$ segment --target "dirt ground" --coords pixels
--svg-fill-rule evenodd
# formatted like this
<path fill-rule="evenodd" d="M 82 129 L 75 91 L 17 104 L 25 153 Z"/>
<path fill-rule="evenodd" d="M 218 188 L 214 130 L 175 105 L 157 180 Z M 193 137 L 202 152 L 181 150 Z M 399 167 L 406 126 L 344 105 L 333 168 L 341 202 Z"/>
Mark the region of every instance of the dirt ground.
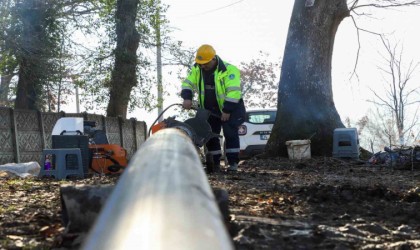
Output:
<path fill-rule="evenodd" d="M 404 169 L 396 169 L 386 166 L 371 166 L 362 162 L 332 158 L 316 158 L 300 161 L 291 161 L 285 158 L 251 159 L 241 162 L 238 174 L 213 174 L 208 176 L 212 187 L 226 189 L 229 195 L 230 215 L 230 232 L 236 249 L 420 249 L 420 167 Z M 77 249 L 80 245 L 80 238 L 78 234 L 66 232 L 61 220 L 61 206 L 59 196 L 59 186 L 65 183 L 110 184 L 117 182 L 118 177 L 94 177 L 82 180 L 60 181 L 34 178 L 30 179 L 22 179 L 2 173 L 0 177 L 0 249 Z"/>

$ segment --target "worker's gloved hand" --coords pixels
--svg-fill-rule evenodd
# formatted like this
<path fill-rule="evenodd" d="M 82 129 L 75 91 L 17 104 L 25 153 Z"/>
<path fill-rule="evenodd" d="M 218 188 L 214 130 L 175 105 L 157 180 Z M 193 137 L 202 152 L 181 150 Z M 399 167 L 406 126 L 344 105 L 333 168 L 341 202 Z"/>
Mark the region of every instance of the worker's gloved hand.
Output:
<path fill-rule="evenodd" d="M 186 98 L 183 102 L 182 107 L 188 110 L 191 109 L 192 105 L 192 100 L 187 100 Z"/>
<path fill-rule="evenodd" d="M 230 117 L 230 115 L 231 114 L 222 112 L 221 119 L 221 121 L 228 121 Z"/>

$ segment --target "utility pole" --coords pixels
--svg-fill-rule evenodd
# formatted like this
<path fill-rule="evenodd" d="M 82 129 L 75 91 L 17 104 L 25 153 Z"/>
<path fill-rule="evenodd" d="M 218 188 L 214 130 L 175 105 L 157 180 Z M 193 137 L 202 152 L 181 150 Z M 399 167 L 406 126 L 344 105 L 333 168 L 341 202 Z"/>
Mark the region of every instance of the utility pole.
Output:
<path fill-rule="evenodd" d="M 75 87 L 76 99 L 76 113 L 80 113 L 79 100 L 79 92 L 77 84 Z"/>
<path fill-rule="evenodd" d="M 158 112 L 158 116 L 160 115 L 163 110 L 163 96 L 162 75 L 162 61 L 161 54 L 162 48 L 161 43 L 160 22 L 160 8 L 158 5 L 156 12 L 156 25 L 155 27 L 156 31 L 157 51 L 157 87 L 158 95 L 157 102 Z M 159 122 L 163 121 L 163 117 L 159 117 Z"/>
<path fill-rule="evenodd" d="M 75 89 L 75 93 L 76 101 L 75 99 L 76 105 L 76 113 L 80 113 L 79 95 L 79 91 L 77 83 L 76 85 L 75 82 L 76 77 L 75 75 L 71 75 L 70 78 L 73 85 L 74 83 Z"/>

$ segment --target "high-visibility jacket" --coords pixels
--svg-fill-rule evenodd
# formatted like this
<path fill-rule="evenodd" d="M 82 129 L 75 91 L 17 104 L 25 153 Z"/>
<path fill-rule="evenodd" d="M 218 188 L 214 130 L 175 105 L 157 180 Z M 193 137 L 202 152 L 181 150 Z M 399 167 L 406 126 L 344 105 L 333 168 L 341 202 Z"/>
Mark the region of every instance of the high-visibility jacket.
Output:
<path fill-rule="evenodd" d="M 232 113 L 236 108 L 242 97 L 240 78 L 240 72 L 237 67 L 221 60 L 218 56 L 216 56 L 218 63 L 214 74 L 216 97 L 220 111 L 227 113 Z M 202 70 L 197 63 L 195 64 L 186 79 L 182 83 L 182 88 L 181 97 L 184 99 L 192 100 L 193 92 L 198 93 L 199 106 L 204 108 L 205 89 Z"/>

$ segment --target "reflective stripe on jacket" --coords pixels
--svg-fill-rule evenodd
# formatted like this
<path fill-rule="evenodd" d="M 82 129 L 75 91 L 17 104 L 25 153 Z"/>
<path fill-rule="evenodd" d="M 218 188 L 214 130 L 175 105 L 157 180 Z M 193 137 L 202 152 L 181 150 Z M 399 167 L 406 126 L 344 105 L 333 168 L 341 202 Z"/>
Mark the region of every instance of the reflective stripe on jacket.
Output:
<path fill-rule="evenodd" d="M 236 107 L 242 97 L 240 78 L 240 72 L 238 68 L 221 60 L 218 56 L 216 56 L 218 63 L 217 67 L 214 73 L 216 97 L 218 104 L 220 110 L 226 113 L 231 113 Z M 199 97 L 199 103 L 200 107 L 204 108 L 205 91 L 202 71 L 199 65 L 195 64 L 186 79 L 182 83 L 182 90 L 181 95 L 183 99 L 192 99 L 192 93 L 198 93 Z"/>

